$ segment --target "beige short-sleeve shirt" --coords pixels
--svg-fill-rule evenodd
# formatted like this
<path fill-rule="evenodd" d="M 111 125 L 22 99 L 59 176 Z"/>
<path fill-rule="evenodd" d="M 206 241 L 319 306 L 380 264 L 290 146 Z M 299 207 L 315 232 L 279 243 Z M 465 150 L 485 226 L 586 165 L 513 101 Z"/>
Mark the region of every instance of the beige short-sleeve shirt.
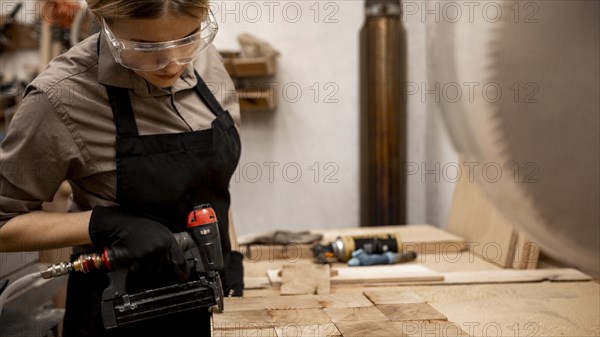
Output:
<path fill-rule="evenodd" d="M 143 135 L 194 131 L 210 128 L 215 116 L 196 94 L 194 69 L 199 73 L 224 109 L 229 111 L 238 128 L 240 121 L 239 107 L 233 82 L 224 67 L 218 51 L 212 46 L 190 65 L 172 87 L 163 89 L 155 87 L 133 72 L 117 64 L 111 54 L 104 38 L 96 34 L 88 38 L 53 60 L 46 69 L 30 83 L 16 113 L 11 121 L 5 138 L 0 145 L 0 226 L 13 217 L 25 213 L 41 209 L 43 202 L 52 200 L 61 183 L 66 180 L 70 183 L 73 192 L 71 211 L 88 210 L 97 205 L 110 205 L 116 202 L 115 126 L 104 84 L 129 89 L 131 102 L 139 132 Z"/>

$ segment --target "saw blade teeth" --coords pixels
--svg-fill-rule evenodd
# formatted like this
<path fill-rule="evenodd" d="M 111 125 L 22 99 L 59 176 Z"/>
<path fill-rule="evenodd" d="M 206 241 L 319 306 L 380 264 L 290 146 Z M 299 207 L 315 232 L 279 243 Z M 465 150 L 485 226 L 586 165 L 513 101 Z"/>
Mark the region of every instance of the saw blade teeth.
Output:
<path fill-rule="evenodd" d="M 428 42 L 428 60 L 434 66 L 427 69 L 432 82 L 449 83 L 477 82 L 480 86 L 474 99 L 456 104 L 442 101 L 440 110 L 459 155 L 482 164 L 493 162 L 507 169 L 507 179 L 486 187 L 488 196 L 502 208 L 531 237 L 545 242 L 555 253 L 569 258 L 575 266 L 591 268 L 589 252 L 595 247 L 597 264 L 598 235 L 593 239 L 589 233 L 598 234 L 599 161 L 589 153 L 597 153 L 597 142 L 589 142 L 597 137 L 597 129 L 590 126 L 598 124 L 599 101 L 591 99 L 600 91 L 598 79 L 599 67 L 600 19 L 597 15 L 600 5 L 598 1 L 553 2 L 537 0 L 522 2 L 500 0 L 504 20 L 493 21 L 462 22 L 452 25 L 441 22 L 430 37 L 437 40 Z M 487 84 L 494 85 L 502 91 L 497 99 L 486 99 L 480 88 Z M 578 233 L 560 235 L 562 231 L 570 226 Z M 586 227 L 594 219 L 595 228 Z M 533 165 L 534 171 L 526 171 L 529 164 Z M 516 172 L 509 172 L 514 163 Z M 490 94 L 494 95 L 494 88 L 490 87 Z"/>

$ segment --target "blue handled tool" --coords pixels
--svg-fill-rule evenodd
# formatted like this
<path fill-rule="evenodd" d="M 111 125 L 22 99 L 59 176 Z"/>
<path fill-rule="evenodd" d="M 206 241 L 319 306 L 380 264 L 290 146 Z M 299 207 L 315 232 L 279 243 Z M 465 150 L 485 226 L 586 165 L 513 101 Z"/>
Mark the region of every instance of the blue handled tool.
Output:
<path fill-rule="evenodd" d="M 393 264 L 410 261 L 416 259 L 417 253 L 413 251 L 404 253 L 399 253 L 387 252 L 380 254 L 368 254 L 362 249 L 356 249 L 352 254 L 352 258 L 348 262 L 348 266 L 357 266 L 380 265 Z"/>

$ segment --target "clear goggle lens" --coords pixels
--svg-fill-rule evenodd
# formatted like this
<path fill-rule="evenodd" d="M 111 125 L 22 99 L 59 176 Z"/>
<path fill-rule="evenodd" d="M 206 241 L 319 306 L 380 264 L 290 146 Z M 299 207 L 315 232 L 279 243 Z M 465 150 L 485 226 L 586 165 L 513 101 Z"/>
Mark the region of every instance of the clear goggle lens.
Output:
<path fill-rule="evenodd" d="M 176 63 L 182 65 L 190 63 L 209 47 L 213 40 L 218 30 L 218 26 L 212 12 L 209 10 L 207 18 L 201 22 L 198 32 L 180 39 L 171 41 L 154 43 L 123 40 L 116 38 L 104 20 L 102 18 L 102 25 L 112 54 L 116 61 L 123 66 L 132 70 L 149 71 L 157 70 L 165 67 L 171 63 Z"/>

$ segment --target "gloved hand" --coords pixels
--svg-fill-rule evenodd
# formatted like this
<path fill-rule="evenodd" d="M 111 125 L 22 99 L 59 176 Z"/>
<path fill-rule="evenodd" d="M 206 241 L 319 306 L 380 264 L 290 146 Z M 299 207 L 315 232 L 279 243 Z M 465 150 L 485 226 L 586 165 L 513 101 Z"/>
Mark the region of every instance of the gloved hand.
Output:
<path fill-rule="evenodd" d="M 224 292 L 224 296 L 229 297 L 243 297 L 244 284 L 243 277 L 244 273 L 243 260 L 243 255 L 237 251 L 230 251 L 225 253 L 223 257 L 224 261 L 224 268 L 222 271 L 222 285 Z"/>
<path fill-rule="evenodd" d="M 93 209 L 89 225 L 89 235 L 94 245 L 98 247 L 108 247 L 117 252 L 120 258 L 124 258 L 134 262 L 136 267 L 149 271 L 158 272 L 173 272 L 181 282 L 187 280 L 189 273 L 186 260 L 183 253 L 179 247 L 175 238 L 168 228 L 154 220 L 129 213 L 119 206 L 108 207 L 98 206 Z"/>

